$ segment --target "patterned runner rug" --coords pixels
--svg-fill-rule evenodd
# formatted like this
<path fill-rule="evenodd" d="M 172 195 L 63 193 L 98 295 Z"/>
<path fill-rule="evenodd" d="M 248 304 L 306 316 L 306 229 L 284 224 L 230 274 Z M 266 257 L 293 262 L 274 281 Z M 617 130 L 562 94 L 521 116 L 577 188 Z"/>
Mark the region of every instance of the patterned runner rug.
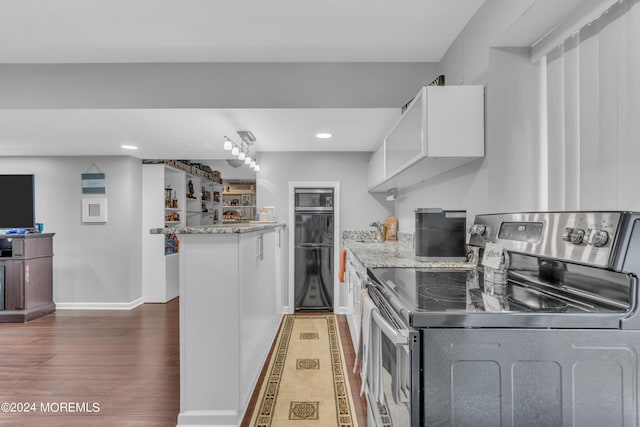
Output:
<path fill-rule="evenodd" d="M 352 399 L 335 315 L 288 315 L 283 318 L 283 324 L 276 341 L 276 345 L 270 359 L 267 371 L 251 422 L 251 426 L 264 427 L 276 427 L 292 425 L 358 427 Z"/>

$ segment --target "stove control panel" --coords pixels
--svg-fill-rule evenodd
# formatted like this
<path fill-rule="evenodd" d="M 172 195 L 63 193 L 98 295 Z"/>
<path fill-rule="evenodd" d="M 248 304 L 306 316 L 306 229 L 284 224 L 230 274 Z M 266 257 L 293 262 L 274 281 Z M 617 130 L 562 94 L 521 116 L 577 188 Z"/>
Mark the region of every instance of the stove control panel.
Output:
<path fill-rule="evenodd" d="M 578 211 L 574 212 L 533 212 L 478 215 L 470 231 L 469 245 L 482 247 L 489 242 L 499 244 L 509 251 L 610 269 L 614 253 L 615 241 L 623 213 L 614 211 Z"/>

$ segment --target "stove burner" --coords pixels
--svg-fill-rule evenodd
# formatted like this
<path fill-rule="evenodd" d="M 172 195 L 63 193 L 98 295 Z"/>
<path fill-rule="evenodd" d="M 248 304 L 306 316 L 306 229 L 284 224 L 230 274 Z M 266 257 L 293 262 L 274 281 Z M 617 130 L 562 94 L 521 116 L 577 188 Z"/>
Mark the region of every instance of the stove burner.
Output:
<path fill-rule="evenodd" d="M 439 302 L 450 302 L 457 303 L 466 301 L 466 287 L 434 284 L 436 285 L 424 285 L 417 289 L 416 292 L 418 296 Z"/>

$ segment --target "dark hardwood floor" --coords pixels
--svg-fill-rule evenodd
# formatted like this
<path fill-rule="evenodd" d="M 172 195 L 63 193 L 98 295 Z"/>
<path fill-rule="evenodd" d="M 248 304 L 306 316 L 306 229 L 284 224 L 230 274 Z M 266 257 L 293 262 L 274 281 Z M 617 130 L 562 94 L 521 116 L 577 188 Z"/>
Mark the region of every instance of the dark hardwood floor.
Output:
<path fill-rule="evenodd" d="M 25 324 L 0 324 L 0 419 L 0 426 L 59 427 L 125 427 L 130 426 L 175 427 L 179 411 L 179 349 L 178 298 L 166 304 L 146 304 L 128 311 L 63 310 Z M 355 357 L 345 316 L 338 315 L 338 321 L 358 422 L 361 427 L 366 426 L 366 403 L 359 397 L 360 381 L 351 371 Z"/>
<path fill-rule="evenodd" d="M 45 426 L 49 427 L 100 426 L 175 426 L 179 409 L 179 346 L 178 299 L 165 304 L 146 304 L 129 311 L 89 311 L 63 310 L 25 324 L 0 324 L 0 405 L 6 401 L 14 406 L 8 409 L 24 412 L 6 412 L 7 406 L 0 407 L 0 426 Z"/>

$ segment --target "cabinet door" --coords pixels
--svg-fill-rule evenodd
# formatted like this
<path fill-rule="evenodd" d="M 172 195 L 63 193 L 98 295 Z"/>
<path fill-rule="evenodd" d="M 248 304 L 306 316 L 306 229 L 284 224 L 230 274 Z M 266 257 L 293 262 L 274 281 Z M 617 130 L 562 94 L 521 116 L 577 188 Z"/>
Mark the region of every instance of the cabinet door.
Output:
<path fill-rule="evenodd" d="M 412 103 L 405 112 L 403 116 L 390 132 L 385 140 L 385 147 L 386 177 L 392 176 L 424 156 L 426 152 L 426 125 L 424 88 L 416 96 Z"/>
<path fill-rule="evenodd" d="M 484 86 L 472 86 L 432 86 L 427 88 L 426 106 L 428 126 L 426 137 L 427 145 L 427 153 L 429 157 L 472 157 L 484 155 Z"/>
<path fill-rule="evenodd" d="M 385 179 L 385 165 L 384 142 L 374 151 L 369 160 L 367 166 L 367 171 L 368 187 L 371 188 Z"/>
<path fill-rule="evenodd" d="M 275 288 L 276 260 L 275 249 L 276 245 L 275 230 L 265 231 L 241 234 L 239 251 L 240 261 L 239 281 L 240 291 L 240 329 L 241 375 L 240 381 L 241 393 L 241 405 L 248 401 L 265 359 L 278 326 L 280 315 L 280 311 Z"/>
<path fill-rule="evenodd" d="M 25 280 L 24 291 L 24 308 L 28 309 L 51 303 L 53 299 L 52 284 L 52 257 L 41 257 L 24 261 L 24 276 Z"/>
<path fill-rule="evenodd" d="M 5 310 L 25 310 L 25 263 L 21 260 L 8 260 L 0 262 L 0 265 L 5 266 Z"/>

